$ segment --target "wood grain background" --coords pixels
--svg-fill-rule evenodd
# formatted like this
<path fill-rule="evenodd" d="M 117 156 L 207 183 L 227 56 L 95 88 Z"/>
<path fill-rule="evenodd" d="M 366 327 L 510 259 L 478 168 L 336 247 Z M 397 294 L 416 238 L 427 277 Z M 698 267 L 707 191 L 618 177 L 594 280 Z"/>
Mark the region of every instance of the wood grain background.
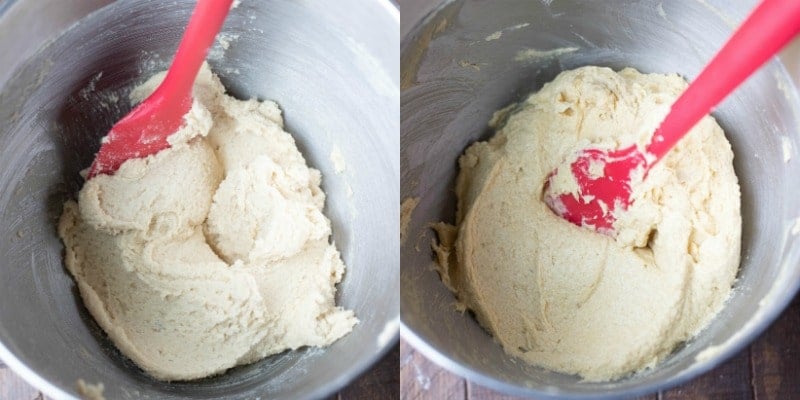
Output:
<path fill-rule="evenodd" d="M 776 322 L 750 346 L 722 365 L 702 376 L 682 386 L 639 398 L 639 400 L 671 400 L 686 399 L 731 400 L 791 400 L 800 399 L 800 296 L 798 296 Z M 401 398 L 405 400 L 511 400 L 519 398 L 501 394 L 467 381 L 435 365 L 405 342 L 400 343 L 400 384 Z"/>

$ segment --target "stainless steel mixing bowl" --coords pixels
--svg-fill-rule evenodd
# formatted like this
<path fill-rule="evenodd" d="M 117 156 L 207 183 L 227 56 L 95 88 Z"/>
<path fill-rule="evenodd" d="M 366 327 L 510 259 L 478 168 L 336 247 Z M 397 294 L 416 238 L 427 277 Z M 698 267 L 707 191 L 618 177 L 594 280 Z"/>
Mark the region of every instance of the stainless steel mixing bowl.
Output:
<path fill-rule="evenodd" d="M 419 197 L 401 253 L 401 332 L 404 338 L 437 363 L 481 385 L 517 395 L 584 397 L 635 395 L 679 384 L 713 368 L 748 344 L 773 321 L 796 293 L 800 277 L 800 232 L 791 233 L 800 214 L 800 104 L 794 84 L 781 63 L 774 60 L 742 86 L 714 113 L 734 147 L 734 165 L 742 187 L 743 241 L 741 269 L 733 294 L 723 310 L 701 334 L 679 348 L 656 368 L 618 381 L 598 384 L 533 367 L 509 357 L 469 315 L 455 311 L 454 300 L 431 267 L 429 221 L 454 221 L 455 201 L 453 190 L 457 158 L 470 143 L 491 137 L 487 125 L 492 113 L 552 80 L 560 71 L 586 65 L 602 65 L 618 69 L 629 66 L 648 72 L 676 72 L 692 79 L 754 5 L 753 1 L 696 0 L 670 1 L 621 0 L 612 2 L 565 0 L 449 1 L 414 25 L 405 18 L 423 14 L 430 6 L 420 0 L 402 4 L 404 34 L 401 45 L 401 198 Z M 530 48 L 541 52 L 570 48 L 533 57 L 516 57 L 519 52 Z M 783 153 L 783 140 L 790 144 L 787 163 Z"/>
<path fill-rule="evenodd" d="M 222 39 L 210 53 L 210 63 L 234 97 L 274 99 L 282 106 L 287 126 L 312 167 L 322 170 L 327 213 L 333 224 L 333 236 L 349 268 L 339 288 L 338 304 L 355 311 L 361 321 L 352 333 L 325 349 L 303 349 L 286 353 L 200 381 L 167 383 L 156 381 L 143 374 L 108 341 L 82 305 L 74 284 L 62 266 L 62 246 L 54 229 L 64 201 L 75 194 L 83 182 L 77 172 L 89 165 L 104 133 L 128 109 L 127 92 L 151 74 L 167 67 L 195 2 L 189 1 L 120 1 L 85 15 L 110 1 L 60 0 L 0 1 L 0 203 L 0 358 L 20 375 L 55 399 L 74 399 L 76 379 L 104 383 L 108 399 L 197 399 L 319 398 L 339 389 L 369 366 L 397 341 L 399 327 L 398 228 L 399 166 L 399 48 L 399 12 L 387 0 L 320 2 L 243 0 L 227 19 Z M 337 144 L 346 162 L 346 171 L 336 175 L 330 155 Z M 81 19 L 56 39 L 56 32 Z"/>

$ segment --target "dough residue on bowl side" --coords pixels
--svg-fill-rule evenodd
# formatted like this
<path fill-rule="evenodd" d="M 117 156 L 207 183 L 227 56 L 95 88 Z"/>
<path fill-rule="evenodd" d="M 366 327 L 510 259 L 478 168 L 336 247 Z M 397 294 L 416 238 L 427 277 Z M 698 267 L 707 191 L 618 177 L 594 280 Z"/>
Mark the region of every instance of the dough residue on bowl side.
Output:
<path fill-rule="evenodd" d="M 417 197 L 410 197 L 403 200 L 401 204 L 400 221 L 400 244 L 403 245 L 405 241 L 408 234 L 409 223 L 411 222 L 412 215 L 415 209 L 418 204 L 420 199 Z"/>
<path fill-rule="evenodd" d="M 96 384 L 92 384 L 88 383 L 83 379 L 77 379 L 76 384 L 77 390 L 83 400 L 106 400 L 104 394 L 105 387 L 102 382 Z"/>

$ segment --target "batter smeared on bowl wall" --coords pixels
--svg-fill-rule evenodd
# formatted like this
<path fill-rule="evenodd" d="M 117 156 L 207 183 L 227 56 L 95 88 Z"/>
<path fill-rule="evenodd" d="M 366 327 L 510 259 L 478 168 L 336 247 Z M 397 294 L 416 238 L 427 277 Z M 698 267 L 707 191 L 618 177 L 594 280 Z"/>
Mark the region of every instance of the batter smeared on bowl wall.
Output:
<path fill-rule="evenodd" d="M 305 346 L 326 346 L 350 332 L 357 321 L 352 312 L 334 305 L 335 287 L 346 270 L 336 246 L 330 242 L 330 222 L 322 213 L 326 195 L 320 189 L 321 172 L 307 166 L 292 137 L 284 131 L 281 113 L 275 102 L 240 101 L 226 95 L 218 78 L 204 65 L 193 88 L 195 101 L 183 127 L 169 138 L 172 147 L 146 158 L 127 160 L 114 175 L 99 175 L 85 182 L 77 201 L 66 202 L 58 230 L 66 248 L 65 264 L 77 282 L 85 305 L 118 348 L 149 374 L 162 380 L 187 380 L 219 374 L 236 365 L 251 363 L 269 355 Z M 165 76 L 162 72 L 132 91 L 132 100 L 141 102 Z"/>
<path fill-rule="evenodd" d="M 741 238 L 740 192 L 732 164 L 733 154 L 721 128 L 711 116 L 705 117 L 633 191 L 633 206 L 618 215 L 613 238 L 572 224 L 552 213 L 541 197 L 548 174 L 571 154 L 585 147 L 614 148 L 646 143 L 687 83 L 677 75 L 642 74 L 630 68 L 615 72 L 607 68 L 585 67 L 565 72 L 524 101 L 508 115 L 498 115 L 497 134 L 489 141 L 472 144 L 459 159 L 457 225 L 436 224 L 440 243 L 434 246 L 443 280 L 457 295 L 461 307 L 473 310 L 480 324 L 489 331 L 508 353 L 535 365 L 597 381 L 613 380 L 656 365 L 680 343 L 694 337 L 718 313 L 729 296 L 739 265 Z"/>

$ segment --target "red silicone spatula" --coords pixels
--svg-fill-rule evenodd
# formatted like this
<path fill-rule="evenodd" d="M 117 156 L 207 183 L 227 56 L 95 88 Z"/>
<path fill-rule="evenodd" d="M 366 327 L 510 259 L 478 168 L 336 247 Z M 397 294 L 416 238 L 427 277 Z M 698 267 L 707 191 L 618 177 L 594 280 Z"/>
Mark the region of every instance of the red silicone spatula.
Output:
<path fill-rule="evenodd" d="M 170 146 L 166 138 L 182 127 L 184 115 L 190 110 L 192 102 L 192 87 L 197 74 L 215 37 L 221 28 L 231 6 L 233 0 L 198 0 L 174 59 L 163 82 L 155 91 L 115 125 L 104 139 L 94 161 L 89 170 L 88 179 L 100 174 L 111 174 L 117 170 L 124 161 L 133 158 L 146 157 Z"/>
<path fill-rule="evenodd" d="M 669 113 L 643 151 L 635 146 L 616 150 L 590 148 L 582 150 L 574 161 L 564 163 L 552 172 L 545 186 L 544 199 L 554 212 L 574 224 L 592 228 L 602 233 L 613 234 L 613 224 L 616 219 L 615 211 L 627 209 L 631 205 L 632 177 L 645 175 L 692 127 L 751 74 L 774 55 L 795 36 L 800 32 L 800 0 L 764 0 L 751 14 L 706 67 L 672 106 Z M 581 193 L 557 193 L 550 191 L 558 174 L 573 174 Z M 603 174 L 597 173 L 598 165 L 603 166 Z"/>

